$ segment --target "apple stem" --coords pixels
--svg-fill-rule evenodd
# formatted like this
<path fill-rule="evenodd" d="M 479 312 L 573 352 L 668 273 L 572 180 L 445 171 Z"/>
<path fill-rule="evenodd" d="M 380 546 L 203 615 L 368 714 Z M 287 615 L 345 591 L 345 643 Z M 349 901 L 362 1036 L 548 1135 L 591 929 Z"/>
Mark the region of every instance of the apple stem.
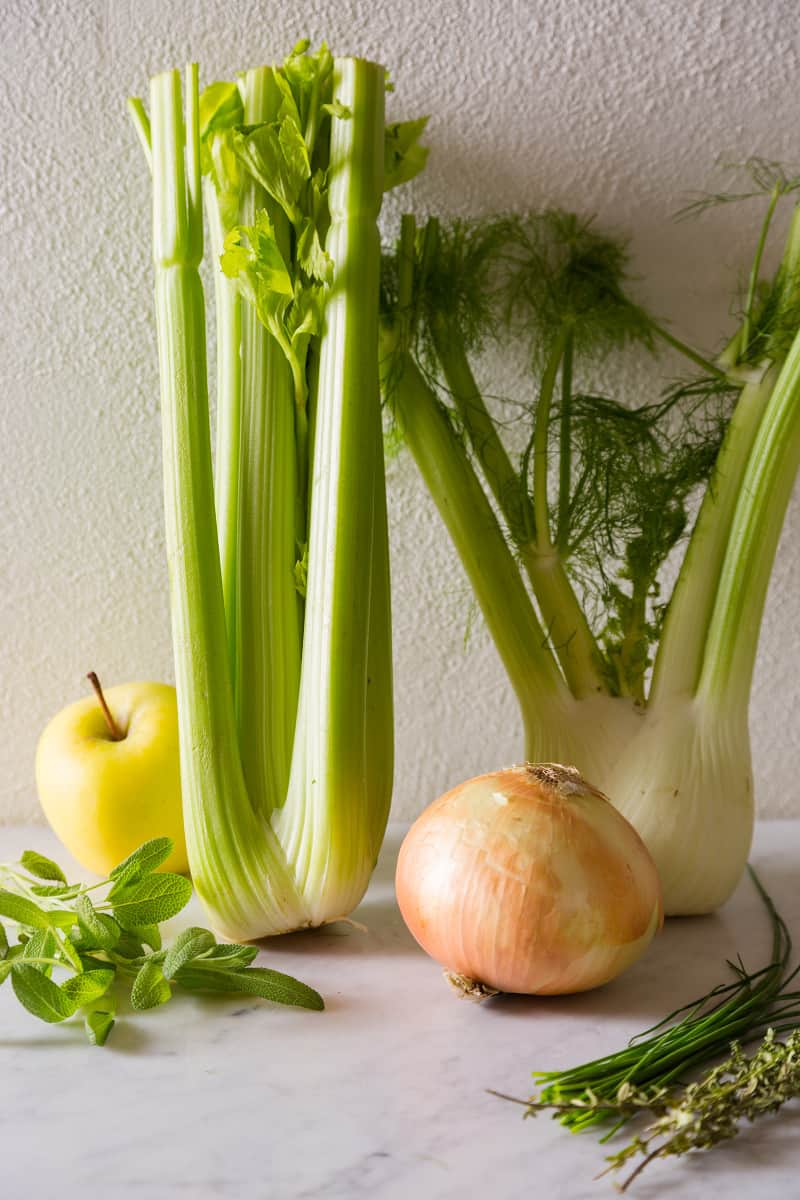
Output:
<path fill-rule="evenodd" d="M 112 740 L 117 741 L 124 740 L 125 735 L 120 729 L 115 720 L 109 708 L 98 677 L 94 671 L 87 673 L 87 678 L 91 684 L 94 690 L 108 727 Z"/>

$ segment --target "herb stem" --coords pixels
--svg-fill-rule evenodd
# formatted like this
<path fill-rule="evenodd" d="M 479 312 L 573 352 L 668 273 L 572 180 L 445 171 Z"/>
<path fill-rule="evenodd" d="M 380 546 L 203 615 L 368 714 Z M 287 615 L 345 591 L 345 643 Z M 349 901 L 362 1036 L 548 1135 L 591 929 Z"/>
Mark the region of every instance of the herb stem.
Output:
<path fill-rule="evenodd" d="M 551 407 L 559 369 L 569 336 L 569 330 L 564 326 L 555 339 L 544 368 L 536 412 L 533 441 L 533 500 L 536 546 L 541 555 L 553 554 L 554 547 L 551 539 L 548 494 L 549 440 Z"/>
<path fill-rule="evenodd" d="M 773 187 L 765 216 L 762 224 L 755 254 L 749 276 L 747 293 L 741 330 L 741 339 L 739 343 L 739 356 L 746 356 L 749 347 L 754 306 L 756 297 L 761 263 L 770 227 L 777 203 L 782 193 L 782 187 L 779 180 Z"/>
<path fill-rule="evenodd" d="M 572 384 L 574 339 L 571 332 L 566 338 L 561 366 L 561 388 L 559 450 L 559 483 L 556 545 L 562 557 L 568 552 L 571 497 L 572 440 L 571 425 Z"/>
<path fill-rule="evenodd" d="M 792 947 L 788 929 L 754 871 L 750 869 L 752 880 L 768 912 L 772 929 L 772 957 L 766 966 L 754 972 L 736 971 L 740 978 L 675 1011 L 688 1014 L 675 1024 L 650 1037 L 644 1034 L 625 1049 L 565 1071 L 536 1072 L 534 1078 L 542 1089 L 534 1101 L 536 1107 L 554 1107 L 562 1123 L 576 1131 L 606 1122 L 611 1111 L 624 1109 L 624 1101 L 617 1101 L 619 1090 L 626 1083 L 651 1097 L 646 1107 L 654 1107 L 656 1094 L 667 1095 L 668 1088 L 698 1066 L 727 1051 L 733 1041 L 751 1040 L 761 1036 L 772 1014 L 786 1018 L 794 1009 L 781 1001 L 794 999 L 794 993 L 783 991 L 798 972 L 786 973 Z M 632 1105 L 629 1112 L 620 1112 L 620 1124 L 624 1124 L 638 1109 Z M 730 996 L 707 1008 L 709 1001 L 730 992 Z M 651 1028 L 658 1030 L 665 1022 Z"/>
<path fill-rule="evenodd" d="M 573 695 L 577 698 L 603 691 L 603 682 L 597 666 L 598 652 L 594 637 L 564 568 L 563 551 L 554 549 L 543 555 L 533 536 L 531 505 L 525 482 L 513 468 L 475 380 L 459 331 L 440 319 L 431 321 L 431 336 L 447 385 L 483 474 L 506 523 L 536 597 L 545 627 Z M 566 369 L 571 372 L 572 340 L 570 335 L 565 352 Z"/>
<path fill-rule="evenodd" d="M 469 460 L 439 402 L 409 354 L 399 356 L 390 331 L 385 331 L 382 358 L 383 388 L 421 472 L 465 566 L 486 621 L 518 697 L 524 714 L 534 712 L 543 695 L 551 697 L 551 703 L 569 695 L 548 645 L 547 635 L 539 622 L 495 516 Z"/>
<path fill-rule="evenodd" d="M 725 371 L 670 332 L 656 321 L 651 321 L 651 327 L 653 332 L 665 342 L 684 356 L 699 366 L 709 375 L 713 378 L 724 380 L 726 376 Z"/>

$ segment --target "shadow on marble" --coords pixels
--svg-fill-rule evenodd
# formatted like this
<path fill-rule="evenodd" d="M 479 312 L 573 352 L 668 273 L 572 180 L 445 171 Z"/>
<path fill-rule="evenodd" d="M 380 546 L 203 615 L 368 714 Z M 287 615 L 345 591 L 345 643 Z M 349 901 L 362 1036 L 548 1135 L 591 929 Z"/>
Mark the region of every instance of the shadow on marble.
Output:
<path fill-rule="evenodd" d="M 268 955 L 312 955 L 326 957 L 393 957 L 422 953 L 403 923 L 393 901 L 361 905 L 354 914 L 352 923 L 346 920 L 337 921 L 321 927 L 259 940 L 255 944 Z"/>

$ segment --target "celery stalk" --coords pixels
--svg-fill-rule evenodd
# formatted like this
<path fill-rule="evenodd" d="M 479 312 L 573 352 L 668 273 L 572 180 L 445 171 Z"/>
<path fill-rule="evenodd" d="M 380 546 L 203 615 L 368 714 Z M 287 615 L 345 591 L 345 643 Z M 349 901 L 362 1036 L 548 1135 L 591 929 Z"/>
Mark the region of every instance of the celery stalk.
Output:
<path fill-rule="evenodd" d="M 235 658 L 234 698 L 245 779 L 252 806 L 266 814 L 284 802 L 289 776 L 300 673 L 301 641 L 301 603 L 295 586 L 297 483 L 294 412 L 289 368 L 283 351 L 259 319 L 253 304 L 243 305 L 241 324 L 241 439 L 236 470 L 237 498 L 237 577 L 233 600 Z M 276 120 L 282 97 L 270 68 L 249 69 L 243 76 L 244 120 L 247 125 Z M 242 188 L 239 217 L 244 223 L 254 221 L 258 210 L 267 208 L 283 247 L 289 248 L 288 221 L 258 182 L 248 177 Z"/>
<path fill-rule="evenodd" d="M 385 510 L 374 502 L 381 480 L 379 395 L 377 365 L 380 242 L 376 223 L 382 197 L 384 70 L 378 65 L 355 59 L 337 59 L 334 66 L 333 97 L 349 114 L 332 120 L 329 177 L 330 225 L 325 243 L 334 271 L 321 349 L 315 411 L 306 611 L 297 731 L 286 809 L 276 815 L 276 828 L 302 884 L 313 922 L 347 913 L 363 895 L 388 815 L 389 770 L 366 746 L 367 713 L 387 746 L 391 709 L 370 699 L 370 690 L 387 686 L 385 678 L 370 681 L 370 658 L 388 659 L 389 621 L 385 542 Z"/>
<path fill-rule="evenodd" d="M 241 359 L 242 297 L 235 283 L 218 270 L 214 272 L 217 345 L 217 395 L 215 472 L 214 487 L 223 591 L 230 663 L 235 661 L 236 635 L 235 617 L 236 609 L 238 488 L 238 468 L 241 439 Z M 224 238 L 228 231 L 223 224 L 213 185 L 207 180 L 205 191 L 213 259 L 218 261 L 223 251 Z"/>
<path fill-rule="evenodd" d="M 197 73 L 190 67 L 186 129 L 182 118 L 180 79 L 177 70 L 157 76 L 151 86 L 156 324 L 158 332 L 161 391 L 166 532 L 187 842 L 195 887 L 221 930 L 247 928 L 254 904 L 280 926 L 292 924 L 291 910 L 297 903 L 296 892 L 274 837 L 268 837 L 256 821 L 244 783 L 236 731 L 218 549 L 207 394 L 204 300 L 198 269 L 202 251 L 202 222 L 199 204 L 199 151 L 197 137 Z M 270 878 L 269 895 L 265 895 L 265 879 Z"/>
<path fill-rule="evenodd" d="M 283 66 L 246 71 L 237 83 L 214 83 L 199 98 L 196 67 L 189 68 L 186 125 L 180 110 L 180 79 L 173 71 L 152 82 L 152 128 L 139 100 L 128 106 L 153 170 L 157 319 L 161 377 L 167 535 L 187 845 L 194 882 L 216 928 L 235 938 L 256 938 L 345 916 L 364 894 L 385 831 L 392 783 L 392 712 L 389 559 L 378 370 L 378 311 L 381 253 L 377 222 L 384 189 L 412 177 L 426 160 L 417 143 L 424 121 L 391 126 L 386 152 L 384 122 L 385 68 L 357 59 L 333 59 L 325 46 L 312 55 L 299 42 Z M 204 300 L 198 269 L 202 255 L 201 167 L 206 176 L 213 250 L 224 274 L 216 278 L 219 380 L 216 481 L 213 477 L 207 393 Z"/>

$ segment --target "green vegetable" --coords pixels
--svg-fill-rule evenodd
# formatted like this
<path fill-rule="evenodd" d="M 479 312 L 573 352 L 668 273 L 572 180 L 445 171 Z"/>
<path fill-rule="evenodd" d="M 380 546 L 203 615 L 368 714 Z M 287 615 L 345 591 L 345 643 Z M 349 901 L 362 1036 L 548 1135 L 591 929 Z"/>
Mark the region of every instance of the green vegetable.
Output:
<path fill-rule="evenodd" d="M 521 707 L 528 760 L 572 763 L 607 794 L 637 828 L 660 869 L 667 913 L 706 912 L 724 902 L 742 875 L 752 835 L 753 803 L 747 712 L 758 634 L 771 567 L 800 455 L 800 212 L 794 211 L 780 268 L 772 279 L 763 279 L 763 250 L 779 201 L 799 186 L 774 167 L 752 163 L 756 191 L 766 187 L 766 208 L 738 329 L 717 360 L 692 349 L 666 330 L 628 296 L 625 246 L 572 215 L 558 212 L 442 226 L 432 218 L 420 232 L 406 216 L 397 250 L 384 264 L 381 373 L 384 396 L 450 531 Z M 598 366 L 636 345 L 650 350 L 666 340 L 703 373 L 673 386 L 657 400 L 632 409 L 592 388 Z M 518 405 L 530 420 L 516 458 L 505 442 L 502 414 L 492 412 L 473 371 L 475 355 L 490 340 L 504 347 L 526 340 L 537 399 Z M 664 563 L 691 529 L 681 569 L 668 605 L 661 595 Z"/>
<path fill-rule="evenodd" d="M 115 1022 L 116 997 L 127 993 L 132 1009 L 143 1010 L 159 1006 L 171 1000 L 174 988 L 187 992 L 221 991 L 259 996 L 273 1002 L 320 1010 L 324 1007 L 322 999 L 312 988 L 278 972 L 250 965 L 258 953 L 256 946 L 217 943 L 213 933 L 195 926 L 180 933 L 170 948 L 162 950 L 158 924 L 176 915 L 187 904 L 193 889 L 183 876 L 154 872 L 173 850 L 169 839 L 160 838 L 144 844 L 100 883 L 68 885 L 59 866 L 32 851 L 26 851 L 16 865 L 0 865 L 0 902 L 5 920 L 16 926 L 17 941 L 10 944 L 4 926 L 0 925 L 0 984 L 9 978 L 19 1002 L 33 1015 L 49 1023 L 59 1023 L 81 1012 L 89 1044 L 104 1045 Z M 45 902 L 31 898 L 37 894 L 36 878 L 62 879 L 62 890 L 47 897 Z M 89 895 L 105 888 L 104 900 Z"/>
<path fill-rule="evenodd" d="M 313 54 L 301 42 L 282 66 L 247 70 L 236 83 L 215 83 L 198 96 L 196 67 L 189 67 L 185 121 L 176 71 L 152 80 L 150 120 L 139 101 L 130 108 L 153 171 L 157 319 L 162 397 L 166 524 L 187 842 L 194 883 L 215 927 L 234 937 L 254 937 L 322 923 L 348 913 L 363 895 L 385 831 L 392 780 L 392 710 L 388 554 L 378 378 L 378 309 L 380 248 L 376 222 L 385 185 L 413 175 L 425 161 L 416 141 L 423 124 L 391 127 L 385 150 L 383 67 L 356 59 L 333 59 L 325 47 Z M 212 480 L 203 299 L 198 270 L 202 255 L 201 171 L 213 245 L 218 347 L 216 477 Z"/>
<path fill-rule="evenodd" d="M 530 1117 L 546 1110 L 574 1133 L 611 1124 L 601 1141 L 606 1142 L 619 1130 L 647 1112 L 656 1119 L 621 1149 L 609 1156 L 610 1169 L 620 1169 L 638 1154 L 645 1156 L 621 1187 L 623 1191 L 652 1159 L 709 1148 L 736 1135 L 741 1121 L 776 1111 L 784 1101 L 800 1095 L 800 1030 L 800 994 L 794 989 L 798 969 L 788 970 L 793 945 L 786 925 L 752 868 L 750 874 L 768 913 L 772 930 L 771 961 L 755 972 L 746 971 L 741 961 L 729 964 L 736 978 L 686 1005 L 618 1051 L 571 1069 L 533 1073 L 542 1089 L 527 1102 L 501 1096 L 523 1105 Z M 753 1057 L 745 1057 L 740 1045 L 763 1039 Z M 708 1063 L 715 1063 L 698 1081 L 685 1081 Z M 776 1034 L 789 1032 L 786 1044 L 776 1040 Z"/>

